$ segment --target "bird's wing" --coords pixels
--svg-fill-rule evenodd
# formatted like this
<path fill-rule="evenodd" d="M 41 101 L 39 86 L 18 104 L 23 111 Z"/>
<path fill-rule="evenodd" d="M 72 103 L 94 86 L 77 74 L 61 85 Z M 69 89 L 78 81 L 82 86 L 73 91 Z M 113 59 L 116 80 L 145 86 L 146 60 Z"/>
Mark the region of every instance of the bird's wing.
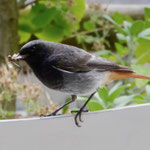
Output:
<path fill-rule="evenodd" d="M 58 70 L 67 72 L 67 71 L 71 73 L 72 71 L 72 73 L 75 72 L 87 72 L 93 69 L 92 67 L 87 65 L 88 62 L 91 57 L 91 55 L 88 55 L 88 54 L 81 57 L 82 56 L 78 57 L 80 56 L 76 57 L 70 56 L 67 55 L 67 56 L 64 54 L 57 54 L 59 55 L 54 55 L 50 56 L 49 60 L 49 64 L 53 67 Z"/>
<path fill-rule="evenodd" d="M 117 64 L 106 59 L 101 57 L 96 57 L 95 55 L 95 59 L 90 61 L 89 61 L 87 65 L 90 66 L 94 67 L 95 68 L 99 71 L 114 71 L 129 72 L 133 72 L 131 68 L 120 65 L 117 65 Z"/>
<path fill-rule="evenodd" d="M 90 71 L 94 69 L 96 69 L 99 71 L 121 71 L 132 72 L 132 70 L 130 68 L 118 65 L 108 60 L 101 57 L 97 57 L 81 49 L 75 47 L 69 46 L 65 46 L 61 49 L 59 46 L 59 52 L 57 51 L 49 57 L 49 61 L 50 65 L 57 69 L 57 70 L 64 71 L 69 73 L 80 72 L 86 72 Z M 62 50 L 60 54 L 60 49 Z M 63 46 L 62 44 L 61 46 Z"/>

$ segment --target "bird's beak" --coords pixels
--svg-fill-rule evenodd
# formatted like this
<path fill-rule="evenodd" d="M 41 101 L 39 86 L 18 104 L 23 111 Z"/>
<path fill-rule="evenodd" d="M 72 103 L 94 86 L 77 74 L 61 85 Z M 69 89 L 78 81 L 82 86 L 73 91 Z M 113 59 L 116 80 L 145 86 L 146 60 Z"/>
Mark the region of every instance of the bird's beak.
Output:
<path fill-rule="evenodd" d="M 16 61 L 23 60 L 29 55 L 21 55 L 18 53 L 19 54 L 14 54 L 10 59 L 10 61 Z M 10 56 L 9 55 L 9 57 L 10 57 Z"/>
<path fill-rule="evenodd" d="M 23 60 L 28 56 L 26 55 L 20 55 L 19 53 L 15 56 L 15 60 Z"/>

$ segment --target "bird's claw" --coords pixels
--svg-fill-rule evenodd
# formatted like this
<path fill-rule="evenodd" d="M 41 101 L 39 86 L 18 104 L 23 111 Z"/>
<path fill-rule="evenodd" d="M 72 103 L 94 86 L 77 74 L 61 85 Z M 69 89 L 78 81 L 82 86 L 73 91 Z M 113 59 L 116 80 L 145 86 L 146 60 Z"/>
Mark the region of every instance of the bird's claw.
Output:
<path fill-rule="evenodd" d="M 78 111 L 74 111 L 72 112 L 77 112 L 77 115 L 76 113 L 74 120 L 75 118 L 75 124 L 79 127 L 81 127 L 78 122 L 78 118 L 79 116 L 79 121 L 82 122 L 83 122 L 82 117 L 81 119 L 82 113 L 83 112 L 88 112 L 88 110 L 82 110 L 82 109 Z"/>
<path fill-rule="evenodd" d="M 79 121 L 82 122 L 83 122 L 82 118 L 81 117 L 81 112 L 79 115 Z"/>
<path fill-rule="evenodd" d="M 48 115 L 42 114 L 40 114 L 40 119 L 42 117 L 46 117 Z"/>
<path fill-rule="evenodd" d="M 77 113 L 74 119 L 75 119 L 75 124 L 79 127 L 81 127 L 78 122 L 77 120 L 78 116 L 78 115 Z"/>
<path fill-rule="evenodd" d="M 56 116 L 56 113 L 54 112 L 52 113 L 51 113 L 47 115 L 44 114 L 40 114 L 40 117 L 45 117 L 52 116 Z M 59 115 L 59 114 L 58 113 L 58 115 Z"/>

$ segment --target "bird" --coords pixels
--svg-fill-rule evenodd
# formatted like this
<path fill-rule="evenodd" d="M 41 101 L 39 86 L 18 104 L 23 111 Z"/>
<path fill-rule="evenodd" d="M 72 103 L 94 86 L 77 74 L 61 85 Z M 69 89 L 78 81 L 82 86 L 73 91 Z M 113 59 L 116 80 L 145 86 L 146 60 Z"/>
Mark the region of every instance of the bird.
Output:
<path fill-rule="evenodd" d="M 77 126 L 80 127 L 80 122 L 82 122 L 81 115 L 85 108 L 87 104 L 91 99 L 97 91 L 100 88 L 108 84 L 114 80 L 130 78 L 137 78 L 146 79 L 150 80 L 150 76 L 146 76 L 139 74 L 135 73 L 131 68 L 125 66 L 119 65 L 104 58 L 96 56 L 80 48 L 64 44 L 46 41 L 40 40 L 34 40 L 25 44 L 20 50 L 18 54 L 14 54 L 11 58 L 9 57 L 12 61 L 20 61 L 18 60 L 24 61 L 28 64 L 34 73 L 37 78 L 46 86 L 51 89 L 59 91 L 70 94 L 72 98 L 71 100 L 63 105 L 53 112 L 47 115 L 41 113 L 41 117 L 57 115 L 58 111 L 76 100 L 78 96 L 83 96 L 90 95 L 86 102 L 82 106 L 79 111 L 76 112 L 74 119 Z"/>

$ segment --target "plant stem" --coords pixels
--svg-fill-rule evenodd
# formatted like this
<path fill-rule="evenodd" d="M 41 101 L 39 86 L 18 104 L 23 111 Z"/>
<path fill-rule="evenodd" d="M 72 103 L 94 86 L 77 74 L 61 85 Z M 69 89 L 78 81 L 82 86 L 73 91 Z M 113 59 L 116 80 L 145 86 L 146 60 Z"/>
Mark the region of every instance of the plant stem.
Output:
<path fill-rule="evenodd" d="M 127 62 L 128 66 L 131 66 L 132 60 L 135 54 L 135 50 L 137 43 L 136 39 L 135 38 L 135 37 L 130 36 L 127 42 L 127 44 L 129 51 L 129 56 Z"/>

